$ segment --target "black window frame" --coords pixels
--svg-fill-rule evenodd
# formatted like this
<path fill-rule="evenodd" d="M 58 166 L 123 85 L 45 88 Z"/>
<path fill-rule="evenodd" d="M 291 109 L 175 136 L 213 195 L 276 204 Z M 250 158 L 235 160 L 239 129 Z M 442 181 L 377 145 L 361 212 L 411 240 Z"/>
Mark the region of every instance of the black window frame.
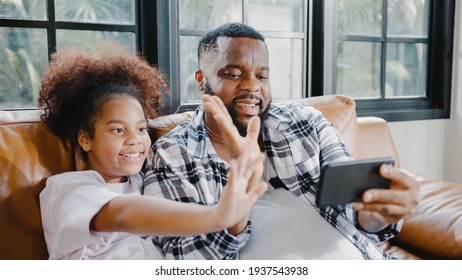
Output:
<path fill-rule="evenodd" d="M 52 53 L 56 52 L 57 48 L 56 39 L 56 29 L 74 30 L 120 32 L 131 32 L 135 34 L 136 42 L 136 48 L 137 52 L 141 50 L 141 45 L 140 26 L 142 25 L 140 19 L 141 10 L 140 8 L 143 2 L 148 2 L 150 1 L 134 0 L 135 17 L 136 17 L 134 24 L 107 24 L 83 22 L 57 21 L 55 15 L 55 0 L 46 0 L 46 9 L 47 19 L 40 20 L 20 19 L 16 19 L 0 18 L 0 27 L 15 27 L 22 28 L 47 29 L 48 57 L 50 59 Z"/>
<path fill-rule="evenodd" d="M 450 118 L 452 75 L 452 65 L 454 38 L 455 4 L 455 0 L 432 0 L 430 4 L 430 12 L 427 74 L 426 97 L 411 97 L 407 98 L 368 100 L 356 99 L 358 116 L 377 116 L 389 121 L 403 121 Z M 324 75 L 324 30 L 325 0 L 313 0 L 313 9 L 312 49 L 311 88 L 312 96 L 318 96 L 326 94 L 323 87 Z"/>
<path fill-rule="evenodd" d="M 137 53 L 144 57 L 148 62 L 158 66 L 168 77 L 172 94 L 166 97 L 160 109 L 160 115 L 174 113 L 180 106 L 181 98 L 179 88 L 179 55 L 177 46 L 179 42 L 178 11 L 174 1 L 158 0 L 135 0 L 135 23 L 130 25 L 104 24 L 73 22 L 56 21 L 54 13 L 54 0 L 46 0 L 48 20 L 32 20 L 0 19 L 0 26 L 8 27 L 41 28 L 47 30 L 48 53 L 49 57 L 56 51 L 56 29 L 133 32 L 135 36 Z M 432 0 L 429 34 L 427 78 L 427 97 L 372 100 L 356 99 L 358 116 L 376 116 L 381 117 L 388 121 L 400 121 L 450 118 L 452 80 L 452 67 L 455 15 L 455 0 Z M 328 94 L 323 90 L 324 73 L 324 12 L 325 0 L 310 0 L 310 5 L 306 5 L 307 9 L 312 9 L 306 13 L 312 18 L 307 23 L 306 29 L 312 34 L 306 38 L 309 51 L 306 55 L 306 89 L 304 97 L 317 96 Z M 196 105 L 189 105 L 179 110 L 193 110 Z"/>
<path fill-rule="evenodd" d="M 178 113 L 195 110 L 199 104 L 193 103 L 181 103 L 180 74 L 179 70 L 180 64 L 179 42 L 182 32 L 186 35 L 195 35 L 199 36 L 204 34 L 209 30 L 180 30 L 179 25 L 179 0 L 171 0 L 165 1 L 161 0 L 157 0 L 157 19 L 158 26 L 157 31 L 158 33 L 157 40 L 162 43 L 158 45 L 158 59 L 156 62 L 160 69 L 168 76 L 172 95 L 166 99 L 161 107 L 161 113 L 165 114 L 170 113 Z M 304 48 L 308 49 L 310 39 L 309 36 L 309 23 L 306 21 L 305 31 L 301 32 L 283 32 L 261 31 L 267 38 L 295 38 L 304 40 Z M 302 86 L 303 92 L 306 92 L 309 85 L 309 74 L 308 69 L 309 55 L 308 50 L 305 55 L 305 59 L 304 63 L 305 67 L 304 79 Z M 245 7 L 247 3 L 243 3 L 243 21 L 245 21 L 247 14 Z M 308 14 L 310 7 L 309 3 L 304 3 Z M 296 33 L 306 33 L 307 34 L 302 37 Z"/>
<path fill-rule="evenodd" d="M 134 0 L 134 13 L 135 19 L 133 24 L 92 23 L 88 22 L 57 21 L 55 15 L 55 0 L 46 0 L 46 11 L 47 19 L 20 19 L 0 18 L 0 27 L 26 28 L 41 29 L 46 30 L 47 36 L 48 62 L 51 58 L 51 55 L 57 51 L 57 39 L 56 34 L 57 30 L 76 30 L 91 31 L 114 32 L 130 32 L 134 34 L 135 38 L 135 45 L 136 53 L 146 58 L 149 63 L 157 64 L 157 42 L 156 37 L 151 34 L 153 30 L 157 30 L 156 1 L 142 0 Z M 27 107 L 25 108 L 3 108 L 0 110 L 36 109 L 33 107 Z"/>
<path fill-rule="evenodd" d="M 358 116 L 375 116 L 383 118 L 388 121 L 402 121 L 450 118 L 452 75 L 452 62 L 454 38 L 455 0 L 431 0 L 431 12 L 429 26 L 429 34 L 426 97 L 407 97 L 392 99 L 356 99 Z M 169 76 L 173 94 L 168 102 L 164 106 L 164 112 L 171 113 L 178 108 L 178 112 L 195 109 L 195 105 L 188 105 L 180 109 L 180 103 L 181 98 L 178 86 L 179 78 L 178 67 L 179 63 L 178 54 L 174 45 L 178 44 L 179 36 L 177 7 L 170 1 L 158 1 L 157 2 L 158 14 L 158 40 L 163 43 L 158 45 L 158 66 Z M 304 97 L 319 96 L 332 93 L 324 92 L 324 36 L 326 31 L 324 27 L 325 14 L 324 9 L 326 0 L 311 0 L 311 5 L 306 5 L 307 9 L 313 9 L 307 12 L 311 18 L 308 22 L 306 27 L 312 34 L 307 38 L 309 47 L 306 57 L 307 76 L 306 81 L 307 89 Z"/>

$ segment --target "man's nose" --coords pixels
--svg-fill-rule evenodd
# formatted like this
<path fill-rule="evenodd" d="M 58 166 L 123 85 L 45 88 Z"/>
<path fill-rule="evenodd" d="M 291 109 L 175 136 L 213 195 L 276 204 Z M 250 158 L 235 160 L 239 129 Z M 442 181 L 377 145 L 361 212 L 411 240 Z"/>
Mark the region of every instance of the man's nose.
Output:
<path fill-rule="evenodd" d="M 241 84 L 240 86 L 241 90 L 249 92 L 256 92 L 260 91 L 261 86 L 260 82 L 254 74 L 248 74 L 250 75 L 245 75 L 243 79 L 241 80 Z"/>

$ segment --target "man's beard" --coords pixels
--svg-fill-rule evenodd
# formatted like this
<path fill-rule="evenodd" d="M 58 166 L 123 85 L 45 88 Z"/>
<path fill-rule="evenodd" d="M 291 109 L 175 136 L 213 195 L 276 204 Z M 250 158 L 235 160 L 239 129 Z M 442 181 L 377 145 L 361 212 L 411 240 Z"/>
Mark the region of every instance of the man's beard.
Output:
<path fill-rule="evenodd" d="M 236 110 L 235 110 L 234 106 L 238 100 L 246 98 L 251 98 L 255 99 L 254 95 L 250 93 L 241 95 L 233 99 L 230 103 L 225 105 L 233 121 L 233 123 L 236 127 L 241 136 L 245 137 L 247 134 L 247 124 L 245 124 L 238 119 L 238 115 Z M 265 109 L 258 114 L 258 116 L 260 119 L 260 135 L 263 131 L 263 125 L 265 120 L 267 119 L 269 110 L 272 101 L 270 98 L 270 101 Z M 211 88 L 208 82 L 205 82 L 204 87 L 204 93 L 212 96 L 216 94 Z M 264 101 L 262 99 L 258 98 L 260 102 L 260 109 Z"/>

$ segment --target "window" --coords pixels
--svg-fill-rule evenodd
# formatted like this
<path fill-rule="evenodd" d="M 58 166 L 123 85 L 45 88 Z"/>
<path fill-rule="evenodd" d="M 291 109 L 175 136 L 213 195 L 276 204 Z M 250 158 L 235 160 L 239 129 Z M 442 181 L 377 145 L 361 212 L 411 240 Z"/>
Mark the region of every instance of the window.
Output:
<path fill-rule="evenodd" d="M 271 80 L 274 100 L 298 98 L 328 94 L 345 94 L 356 98 L 358 115 L 372 115 L 382 117 L 389 121 L 448 118 L 450 105 L 455 0 L 155 0 L 1 0 L 0 5 L 0 109 L 35 108 L 41 78 L 50 56 L 55 50 L 71 46 L 94 49 L 108 41 L 117 42 L 125 46 L 134 54 L 139 53 L 150 62 L 156 64 L 168 75 L 173 94 L 165 100 L 159 113 L 164 114 L 195 109 L 199 100 L 199 93 L 196 87 L 193 74 L 197 66 L 197 46 L 199 38 L 210 29 L 227 22 L 244 22 L 256 28 L 266 37 L 270 56 Z"/>
<path fill-rule="evenodd" d="M 0 4 L 0 109 L 17 108 L 31 108 L 36 106 L 41 78 L 52 52 L 67 47 L 75 47 L 94 50 L 109 41 L 118 43 L 127 47 L 134 55 L 139 47 L 137 43 L 136 14 L 137 6 L 135 0 L 75 0 L 71 1 L 61 0 L 2 0 Z"/>
<path fill-rule="evenodd" d="M 338 0 L 336 1 L 315 1 L 313 12 L 314 22 L 313 53 L 313 57 L 323 57 L 323 60 L 313 61 L 313 74 L 322 76 L 313 77 L 313 95 L 334 93 L 347 95 L 356 98 L 358 115 L 373 115 L 382 117 L 390 121 L 441 118 L 448 118 L 450 101 L 454 16 L 455 0 Z"/>
<path fill-rule="evenodd" d="M 196 49 L 199 38 L 208 30 L 226 22 L 239 21 L 252 25 L 266 37 L 270 54 L 271 80 L 275 100 L 331 94 L 343 94 L 356 98 L 358 115 L 372 115 L 382 117 L 389 121 L 441 118 L 448 118 L 450 103 L 454 17 L 455 0 L 338 0 L 334 1 L 316 0 L 306 1 L 274 0 L 270 1 L 246 0 L 219 1 L 205 0 L 175 0 L 163 5 L 158 11 L 159 25 L 168 26 L 169 35 L 159 40 L 170 43 L 159 47 L 159 65 L 169 74 L 174 93 L 166 111 L 181 111 L 194 109 L 199 97 L 193 75 L 197 66 Z"/>
<path fill-rule="evenodd" d="M 160 25 L 165 26 L 164 22 L 169 22 L 171 31 L 170 38 L 170 46 L 158 46 L 164 49 L 163 55 L 159 54 L 161 68 L 167 69 L 170 77 L 173 92 L 177 93 L 171 100 L 172 111 L 182 111 L 194 109 L 200 101 L 200 96 L 194 76 L 194 72 L 197 68 L 197 48 L 199 40 L 207 31 L 225 23 L 234 22 L 244 22 L 259 30 L 265 37 L 270 54 L 270 62 L 273 99 L 283 99 L 300 98 L 304 96 L 306 84 L 306 76 L 307 12 L 306 1 L 302 0 L 177 0 L 172 2 L 170 6 L 166 4 L 160 9 L 158 14 L 171 14 L 172 18 L 160 20 Z M 164 57 L 169 57 L 169 61 L 161 62 Z"/>

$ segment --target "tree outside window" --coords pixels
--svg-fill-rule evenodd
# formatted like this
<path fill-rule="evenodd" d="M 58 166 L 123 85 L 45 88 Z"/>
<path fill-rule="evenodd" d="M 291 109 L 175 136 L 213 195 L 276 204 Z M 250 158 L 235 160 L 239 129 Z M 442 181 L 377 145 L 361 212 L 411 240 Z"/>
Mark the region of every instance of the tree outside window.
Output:
<path fill-rule="evenodd" d="M 1 0 L 0 5 L 0 109 L 31 108 L 36 107 L 41 78 L 45 70 L 51 53 L 57 49 L 72 47 L 94 50 L 108 42 L 115 42 L 126 47 L 134 54 L 136 53 L 134 0 L 75 0 L 71 1 L 55 0 L 53 9 L 47 6 L 47 0 Z"/>

